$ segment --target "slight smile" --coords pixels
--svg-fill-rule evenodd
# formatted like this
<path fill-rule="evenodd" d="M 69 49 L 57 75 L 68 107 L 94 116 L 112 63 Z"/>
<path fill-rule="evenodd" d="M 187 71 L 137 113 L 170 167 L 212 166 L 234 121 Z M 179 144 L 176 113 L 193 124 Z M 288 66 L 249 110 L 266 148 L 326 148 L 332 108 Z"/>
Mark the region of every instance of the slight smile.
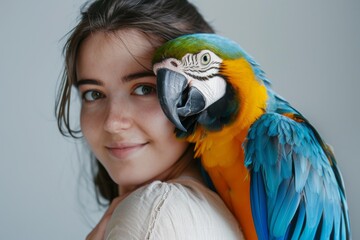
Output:
<path fill-rule="evenodd" d="M 148 144 L 148 142 L 144 143 L 135 143 L 117 144 L 112 145 L 105 147 L 109 150 L 110 154 L 116 158 L 121 159 L 123 159 L 127 157 L 140 150 Z"/>

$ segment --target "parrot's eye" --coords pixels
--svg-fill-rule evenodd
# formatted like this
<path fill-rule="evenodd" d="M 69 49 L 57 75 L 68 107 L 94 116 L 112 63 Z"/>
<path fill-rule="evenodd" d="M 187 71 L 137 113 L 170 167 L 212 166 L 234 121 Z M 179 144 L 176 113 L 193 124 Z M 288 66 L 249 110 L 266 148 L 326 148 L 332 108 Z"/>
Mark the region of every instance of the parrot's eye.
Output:
<path fill-rule="evenodd" d="M 206 65 L 210 63 L 211 57 L 209 53 L 206 53 L 202 55 L 201 58 L 201 64 Z"/>

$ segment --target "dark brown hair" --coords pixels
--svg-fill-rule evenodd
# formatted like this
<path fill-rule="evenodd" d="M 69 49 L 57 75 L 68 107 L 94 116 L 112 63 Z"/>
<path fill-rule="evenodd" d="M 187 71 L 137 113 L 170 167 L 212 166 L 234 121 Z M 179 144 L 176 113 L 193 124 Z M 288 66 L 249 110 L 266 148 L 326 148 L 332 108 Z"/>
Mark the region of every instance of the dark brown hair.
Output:
<path fill-rule="evenodd" d="M 146 34 L 163 40 L 164 42 L 182 35 L 191 33 L 204 32 L 210 33 L 214 32 L 210 25 L 206 22 L 202 16 L 195 7 L 186 0 L 98 0 L 89 2 L 83 6 L 81 13 L 81 17 L 77 25 L 70 32 L 66 43 L 63 50 L 65 57 L 65 65 L 61 82 L 59 86 L 56 104 L 56 114 L 59 131 L 65 136 L 70 136 L 74 138 L 81 138 L 81 129 L 72 129 L 70 122 L 70 105 L 72 88 L 76 83 L 76 60 L 79 47 L 84 39 L 88 37 L 91 33 L 98 31 L 102 31 L 111 33 L 123 29 L 136 29 Z M 101 196 L 110 201 L 118 196 L 118 188 L 99 161 L 95 160 L 97 167 L 94 173 L 94 181 L 98 192 Z"/>

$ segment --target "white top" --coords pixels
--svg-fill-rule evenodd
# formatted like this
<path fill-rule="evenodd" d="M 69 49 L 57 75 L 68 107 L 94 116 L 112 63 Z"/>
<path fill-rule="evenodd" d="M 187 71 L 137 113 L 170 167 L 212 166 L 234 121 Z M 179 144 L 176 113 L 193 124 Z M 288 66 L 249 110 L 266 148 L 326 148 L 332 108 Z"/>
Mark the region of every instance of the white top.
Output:
<path fill-rule="evenodd" d="M 124 239 L 129 240 L 136 239 L 145 240 L 212 240 L 222 239 L 227 240 L 240 239 L 244 239 L 236 220 L 216 193 L 213 192 L 197 181 L 190 178 L 185 177 L 166 182 L 155 181 L 138 189 L 122 200 L 115 210 L 107 226 L 105 235 L 105 239 L 110 240 Z"/>

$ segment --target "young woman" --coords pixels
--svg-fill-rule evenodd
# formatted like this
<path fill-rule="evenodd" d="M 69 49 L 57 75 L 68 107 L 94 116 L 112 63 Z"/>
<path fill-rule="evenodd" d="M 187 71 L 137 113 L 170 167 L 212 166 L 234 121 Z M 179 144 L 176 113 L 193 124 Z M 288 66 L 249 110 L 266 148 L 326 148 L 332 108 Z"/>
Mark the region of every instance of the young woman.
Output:
<path fill-rule="evenodd" d="M 91 240 L 110 239 L 241 239 L 242 235 L 234 218 L 219 197 L 204 185 L 196 160 L 193 156 L 193 146 L 176 138 L 174 134 L 174 127 L 168 120 L 162 111 L 156 95 L 156 79 L 151 68 L 151 59 L 156 48 L 166 41 L 184 34 L 199 32 L 214 32 L 193 5 L 184 0 L 98 0 L 90 3 L 85 7 L 80 21 L 71 33 L 65 46 L 65 70 L 57 104 L 57 115 L 59 128 L 62 134 L 77 137 L 82 133 L 98 163 L 98 171 L 94 179 L 99 193 L 111 203 L 103 218 L 86 238 Z M 71 92 L 74 86 L 82 97 L 80 120 L 81 131 L 71 129 L 69 115 Z"/>

